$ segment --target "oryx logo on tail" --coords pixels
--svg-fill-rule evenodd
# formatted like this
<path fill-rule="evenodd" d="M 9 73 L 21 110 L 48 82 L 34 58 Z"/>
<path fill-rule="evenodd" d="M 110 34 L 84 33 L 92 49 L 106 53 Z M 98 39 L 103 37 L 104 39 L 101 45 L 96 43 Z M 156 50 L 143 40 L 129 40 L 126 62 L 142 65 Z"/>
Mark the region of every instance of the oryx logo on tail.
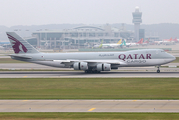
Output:
<path fill-rule="evenodd" d="M 28 51 L 26 47 L 18 40 L 12 36 L 8 34 L 7 34 L 9 39 L 13 42 L 10 43 L 12 43 L 12 47 L 13 47 L 15 53 L 19 53 L 22 52 L 26 53 Z"/>

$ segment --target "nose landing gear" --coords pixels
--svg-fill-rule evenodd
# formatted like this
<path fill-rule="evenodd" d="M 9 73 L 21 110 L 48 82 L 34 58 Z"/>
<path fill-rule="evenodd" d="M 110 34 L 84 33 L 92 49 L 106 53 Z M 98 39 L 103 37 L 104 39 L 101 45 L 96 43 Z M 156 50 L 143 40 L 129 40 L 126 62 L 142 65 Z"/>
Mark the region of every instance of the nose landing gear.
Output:
<path fill-rule="evenodd" d="M 157 69 L 158 67 L 157 73 L 160 73 L 160 67 L 158 65 Z"/>

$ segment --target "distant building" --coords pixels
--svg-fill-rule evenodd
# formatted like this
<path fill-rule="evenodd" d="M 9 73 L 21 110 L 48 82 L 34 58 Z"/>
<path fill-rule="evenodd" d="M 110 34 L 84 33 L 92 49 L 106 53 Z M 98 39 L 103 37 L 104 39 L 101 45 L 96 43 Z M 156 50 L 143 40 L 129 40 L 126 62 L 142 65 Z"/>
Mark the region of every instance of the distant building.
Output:
<path fill-rule="evenodd" d="M 29 38 L 24 38 L 26 41 L 35 47 L 37 47 L 37 38 L 35 37 L 27 37 Z"/>
<path fill-rule="evenodd" d="M 141 38 L 145 39 L 145 29 L 139 29 L 139 41 Z"/>
<path fill-rule="evenodd" d="M 140 23 L 142 23 L 142 18 L 141 20 L 142 14 L 143 13 L 139 12 L 139 7 L 136 7 L 135 10 L 136 11 L 132 13 L 133 17 L 134 29 L 134 37 L 135 41 L 139 41 L 139 35 Z"/>
<path fill-rule="evenodd" d="M 119 29 L 111 27 L 109 24 L 106 25 L 102 27 L 90 26 L 83 26 L 77 27 L 70 29 L 65 29 L 61 31 L 41 31 L 33 32 L 32 35 L 34 37 L 37 39 L 37 46 L 40 47 L 44 47 L 52 49 L 57 48 L 62 48 L 60 49 L 67 48 L 80 48 L 91 47 L 95 44 L 101 44 L 102 40 L 104 44 L 105 43 L 116 43 L 122 38 L 120 33 L 122 32 Z"/>

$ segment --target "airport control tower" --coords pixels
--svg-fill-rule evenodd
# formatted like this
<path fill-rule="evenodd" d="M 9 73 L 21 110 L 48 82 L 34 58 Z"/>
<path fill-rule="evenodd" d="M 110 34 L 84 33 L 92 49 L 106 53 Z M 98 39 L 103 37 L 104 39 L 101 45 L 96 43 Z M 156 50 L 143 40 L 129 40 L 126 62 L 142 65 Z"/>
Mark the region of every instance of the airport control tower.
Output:
<path fill-rule="evenodd" d="M 139 12 L 139 8 L 138 5 L 135 9 L 135 12 L 132 13 L 133 17 L 134 29 L 134 39 L 135 41 L 139 41 L 139 35 L 140 23 L 142 23 L 142 18 L 141 20 L 142 14 L 143 13 Z"/>

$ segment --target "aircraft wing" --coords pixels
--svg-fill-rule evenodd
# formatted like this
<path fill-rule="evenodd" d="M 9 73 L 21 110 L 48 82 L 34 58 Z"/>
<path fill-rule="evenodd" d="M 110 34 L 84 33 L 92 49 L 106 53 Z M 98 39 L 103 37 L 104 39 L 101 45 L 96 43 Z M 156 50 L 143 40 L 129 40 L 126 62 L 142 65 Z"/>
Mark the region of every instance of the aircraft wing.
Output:
<path fill-rule="evenodd" d="M 102 63 L 115 64 L 126 64 L 124 61 L 120 60 L 52 60 L 55 62 L 59 62 L 63 64 L 67 64 L 77 62 L 81 62 L 94 63 Z"/>

